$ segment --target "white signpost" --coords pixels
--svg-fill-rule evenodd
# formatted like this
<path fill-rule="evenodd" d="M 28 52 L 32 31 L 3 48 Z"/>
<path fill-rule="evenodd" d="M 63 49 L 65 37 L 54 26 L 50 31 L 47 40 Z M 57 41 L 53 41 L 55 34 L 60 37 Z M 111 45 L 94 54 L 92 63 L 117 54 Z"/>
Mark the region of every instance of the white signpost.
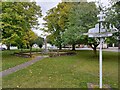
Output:
<path fill-rule="evenodd" d="M 98 15 L 99 21 L 98 19 L 99 23 L 100 24 L 96 24 L 95 27 L 96 28 L 89 29 L 88 33 L 84 33 L 84 35 L 88 35 L 88 37 L 91 37 L 100 38 L 100 42 L 99 40 L 100 44 L 99 55 L 99 88 L 102 88 L 102 44 L 104 41 L 104 37 L 107 37 L 112 36 L 113 33 L 118 32 L 116 28 L 109 28 L 112 30 L 108 32 L 103 26 L 102 23 L 104 20 L 105 13 L 104 15 L 103 12 L 99 12 L 101 13 Z"/>

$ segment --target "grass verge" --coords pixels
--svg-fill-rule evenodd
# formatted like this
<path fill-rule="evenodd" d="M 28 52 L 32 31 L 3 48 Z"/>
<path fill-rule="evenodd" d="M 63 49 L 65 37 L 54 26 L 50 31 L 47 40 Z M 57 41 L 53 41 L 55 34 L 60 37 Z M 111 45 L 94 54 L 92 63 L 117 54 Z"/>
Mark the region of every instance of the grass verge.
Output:
<path fill-rule="evenodd" d="M 17 51 L 17 52 L 20 50 L 9 50 L 11 51 L 6 50 L 4 51 L 2 51 L 2 71 L 10 68 L 20 64 L 28 61 L 32 59 L 32 58 L 16 57 L 18 56 L 13 55 L 13 53 Z"/>
<path fill-rule="evenodd" d="M 58 57 L 46 58 L 43 60 L 39 61 L 36 63 L 22 70 L 16 72 L 7 76 L 3 77 L 2 84 L 3 82 L 3 88 L 87 88 L 87 83 L 94 83 L 98 84 L 99 82 L 99 58 L 93 56 L 92 51 L 77 51 L 77 55 L 71 56 L 62 56 Z M 107 84 L 109 85 L 113 88 L 118 88 L 118 53 L 112 52 L 103 52 L 103 84 Z"/>

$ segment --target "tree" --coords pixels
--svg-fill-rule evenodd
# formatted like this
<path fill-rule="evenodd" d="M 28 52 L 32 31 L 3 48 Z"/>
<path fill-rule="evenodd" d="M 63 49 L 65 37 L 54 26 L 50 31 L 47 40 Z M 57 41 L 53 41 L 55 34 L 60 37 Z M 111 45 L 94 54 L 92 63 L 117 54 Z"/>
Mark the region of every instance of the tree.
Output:
<path fill-rule="evenodd" d="M 1 15 L 2 17 L 1 21 L 2 25 L 2 33 L 3 43 L 5 43 L 8 47 L 9 50 L 10 48 L 10 43 L 13 43 L 15 38 L 17 37 L 15 36 L 19 36 L 17 34 L 21 32 L 19 31 L 23 31 L 19 29 L 21 29 L 19 25 L 15 25 L 17 20 L 18 20 L 18 16 L 19 18 L 19 21 L 23 19 L 22 18 L 21 16 L 20 18 L 18 14 L 14 12 L 12 7 L 13 7 L 12 3 L 10 2 L 11 3 L 3 2 L 2 5 L 2 11 Z"/>
<path fill-rule="evenodd" d="M 26 45 L 27 46 L 30 48 L 30 54 L 31 56 L 32 47 L 34 43 L 34 41 L 39 37 L 31 30 L 30 30 L 27 32 L 26 33 L 23 40 L 25 41 L 23 41 Z"/>
<path fill-rule="evenodd" d="M 120 8 L 120 1 L 116 0 L 111 0 L 111 7 L 108 8 L 106 14 L 107 16 L 105 21 L 106 23 L 107 29 L 109 29 L 108 25 L 109 26 L 111 24 L 115 26 L 118 30 L 118 32 L 114 34 L 113 35 L 113 36 L 108 38 L 108 40 L 105 40 L 109 43 L 118 43 L 118 46 L 120 50 L 120 15 L 119 16 Z M 118 41 L 119 41 L 119 42 L 118 42 Z"/>
<path fill-rule="evenodd" d="M 96 7 L 95 3 L 82 2 L 78 3 L 80 2 L 75 2 L 74 4 L 73 2 L 73 6 L 70 10 L 68 20 L 67 30 L 64 32 L 63 37 L 64 42 L 68 44 L 71 44 L 73 48 L 71 49 L 74 50 L 75 50 L 75 44 L 83 43 L 85 44 L 91 44 L 89 45 L 93 44 L 94 46 L 94 44 L 89 42 L 89 43 L 86 41 L 90 39 L 86 39 L 86 36 L 81 35 L 83 34 L 83 33 L 88 31 L 88 29 L 92 28 L 97 22 L 97 15 L 98 11 Z M 84 42 L 80 42 L 80 40 L 82 41 Z"/>
<path fill-rule="evenodd" d="M 35 39 L 34 43 L 35 43 L 40 47 L 38 48 L 42 48 L 44 41 L 44 39 L 40 37 L 39 37 Z"/>
<path fill-rule="evenodd" d="M 2 42 L 6 44 L 9 50 L 10 48 L 10 44 L 15 43 L 15 41 L 22 39 L 23 39 L 22 37 L 32 28 L 33 28 L 37 27 L 38 23 L 38 22 L 37 18 L 40 17 L 41 17 L 41 10 L 40 6 L 36 5 L 36 3 L 34 2 L 3 2 L 2 5 L 2 13 L 0 14 L 2 18 L 0 22 L 1 22 L 2 26 Z"/>
<path fill-rule="evenodd" d="M 46 17 L 43 19 L 48 23 L 45 24 L 47 28 L 48 27 L 47 33 L 48 32 L 52 34 L 48 37 L 50 37 L 52 42 L 57 46 L 60 48 L 58 49 L 62 49 L 62 40 L 61 35 L 62 37 L 62 32 L 64 32 L 67 24 L 66 24 L 68 21 L 68 13 L 71 6 L 70 7 L 70 3 L 63 2 L 61 3 L 60 3 L 56 6 L 58 7 L 55 7 L 49 10 Z"/>

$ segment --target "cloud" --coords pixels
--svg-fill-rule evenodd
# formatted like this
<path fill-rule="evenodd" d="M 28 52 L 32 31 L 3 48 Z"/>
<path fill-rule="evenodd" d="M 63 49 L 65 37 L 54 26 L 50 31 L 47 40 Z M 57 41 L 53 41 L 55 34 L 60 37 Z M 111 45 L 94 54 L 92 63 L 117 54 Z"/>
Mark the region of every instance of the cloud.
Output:
<path fill-rule="evenodd" d="M 52 8 L 57 6 L 58 3 L 62 1 L 60 0 L 59 0 L 55 2 L 49 2 L 53 0 L 48 1 L 44 0 L 44 2 L 40 2 L 40 1 L 36 3 L 41 6 L 42 12 L 42 13 L 45 17 L 47 11 Z"/>

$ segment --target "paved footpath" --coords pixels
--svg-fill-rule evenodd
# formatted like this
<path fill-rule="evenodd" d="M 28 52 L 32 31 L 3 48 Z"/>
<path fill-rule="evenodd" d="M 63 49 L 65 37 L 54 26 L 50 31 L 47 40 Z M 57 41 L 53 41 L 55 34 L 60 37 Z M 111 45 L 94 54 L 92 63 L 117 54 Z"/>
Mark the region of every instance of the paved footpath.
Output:
<path fill-rule="evenodd" d="M 17 71 L 25 68 L 33 64 L 38 61 L 43 59 L 44 58 L 48 56 L 38 56 L 34 59 L 29 61 L 22 64 L 16 66 L 8 69 L 0 72 L 0 77 L 2 77 L 10 74 Z"/>

